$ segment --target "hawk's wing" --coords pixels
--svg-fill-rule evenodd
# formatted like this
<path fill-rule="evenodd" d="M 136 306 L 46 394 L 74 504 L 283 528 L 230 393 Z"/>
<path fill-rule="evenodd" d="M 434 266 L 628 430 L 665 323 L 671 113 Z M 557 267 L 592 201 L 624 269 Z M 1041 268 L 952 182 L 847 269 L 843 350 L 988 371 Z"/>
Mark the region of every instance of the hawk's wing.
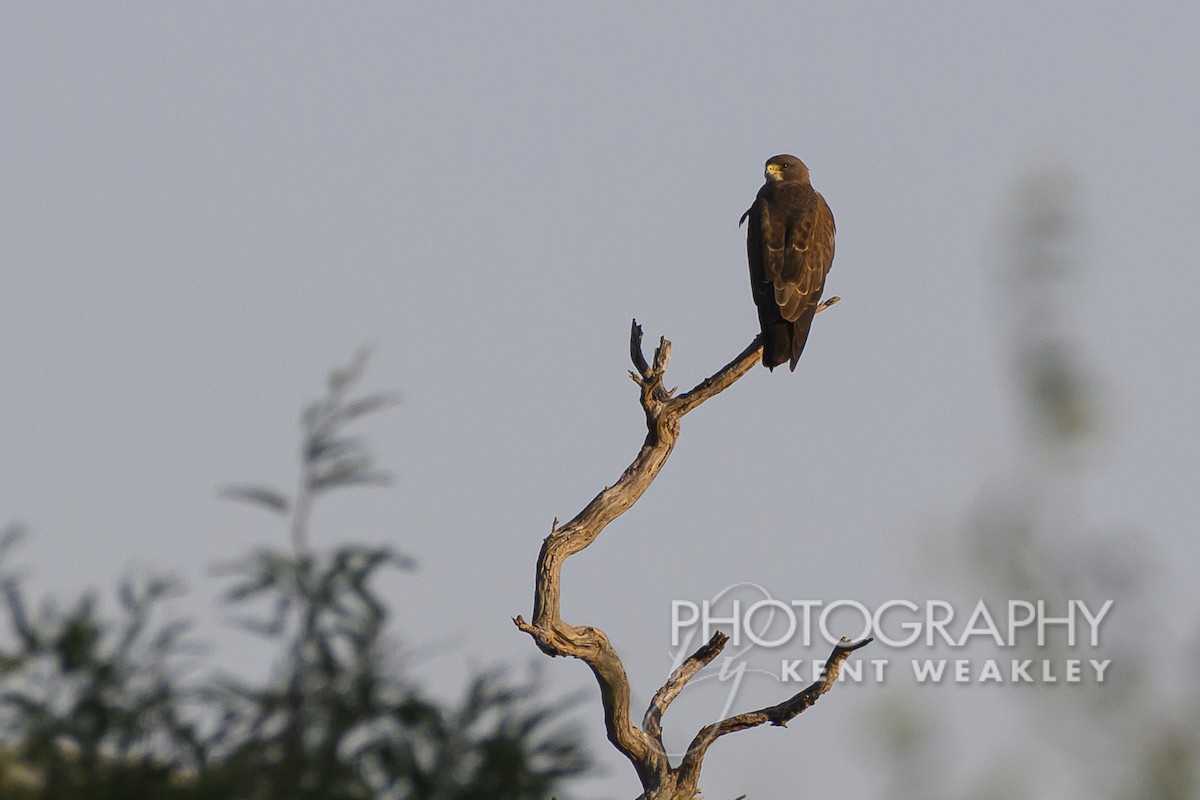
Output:
<path fill-rule="evenodd" d="M 807 184 L 780 184 L 773 197 L 763 204 L 763 278 L 772 285 L 776 304 L 785 320 L 796 322 L 814 313 L 823 291 L 825 279 L 833 261 L 835 225 L 831 211 L 821 196 Z"/>
<path fill-rule="evenodd" d="M 752 287 L 764 333 L 764 363 L 771 367 L 788 361 L 793 370 L 802 351 L 833 260 L 835 225 L 832 213 L 822 197 L 807 183 L 773 182 L 765 185 L 749 211 L 748 250 Z"/>

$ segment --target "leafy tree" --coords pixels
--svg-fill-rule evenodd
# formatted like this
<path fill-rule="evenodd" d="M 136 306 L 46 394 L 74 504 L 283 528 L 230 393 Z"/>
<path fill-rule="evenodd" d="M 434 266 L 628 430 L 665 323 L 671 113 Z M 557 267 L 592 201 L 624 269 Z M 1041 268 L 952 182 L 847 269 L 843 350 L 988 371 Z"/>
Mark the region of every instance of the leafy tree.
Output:
<path fill-rule="evenodd" d="M 19 578 L 7 568 L 6 558 L 21 534 L 14 526 L 0 538 L 0 561 L 4 608 L 14 632 L 16 642 L 0 651 L 0 736 L 8 749 L 0 766 L 0 783 L 5 797 L 56 800 L 169 797 L 173 779 L 199 764 L 202 747 L 186 714 L 187 694 L 179 682 L 179 655 L 189 624 L 181 619 L 158 623 L 155 612 L 162 601 L 179 593 L 179 585 L 169 578 L 123 579 L 117 593 L 120 610 L 116 619 L 105 619 L 99 611 L 97 595 L 88 592 L 63 611 L 52 599 L 42 603 L 36 613 L 30 613 Z"/>
<path fill-rule="evenodd" d="M 187 620 L 159 621 L 161 604 L 181 589 L 168 578 L 126 579 L 119 588 L 120 616 L 109 620 L 100 613 L 94 593 L 85 595 L 64 613 L 50 600 L 31 616 L 19 579 L 5 568 L 0 574 L 6 611 L 15 643 L 0 652 L 0 794 L 13 799 L 345 800 L 401 798 L 451 800 L 546 798 L 589 766 L 578 732 L 562 722 L 565 706 L 538 703 L 536 683 L 512 684 L 498 671 L 475 676 L 459 702 L 450 705 L 430 699 L 398 669 L 386 631 L 390 611 L 373 586 L 383 569 L 412 570 L 413 561 L 389 547 L 349 543 L 322 550 L 313 546 L 310 521 L 313 504 L 327 493 L 356 486 L 388 484 L 362 439 L 345 434 L 346 425 L 395 403 L 389 394 L 350 395 L 367 364 L 364 352 L 349 367 L 332 372 L 326 395 L 304 412 L 299 484 L 294 494 L 256 485 L 227 488 L 225 496 L 252 503 L 282 518 L 290 531 L 289 546 L 259 549 L 219 568 L 230 583 L 224 598 L 238 626 L 277 645 L 279 655 L 273 675 L 262 683 L 222 676 L 198 682 L 183 681 Z M 0 540 L 1 560 L 18 537 L 14 530 Z"/>

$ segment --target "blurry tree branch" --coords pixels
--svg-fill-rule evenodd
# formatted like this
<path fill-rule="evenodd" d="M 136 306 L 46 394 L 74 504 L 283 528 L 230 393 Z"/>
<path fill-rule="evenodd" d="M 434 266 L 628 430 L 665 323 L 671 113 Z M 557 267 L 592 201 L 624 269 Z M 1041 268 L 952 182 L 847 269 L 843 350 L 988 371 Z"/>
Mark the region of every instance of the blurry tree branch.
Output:
<path fill-rule="evenodd" d="M 385 566 L 410 571 L 415 563 L 390 547 L 340 543 L 329 551 L 312 546 L 312 509 L 316 500 L 335 489 L 388 484 L 389 474 L 377 468 L 365 441 L 346 432 L 347 425 L 397 402 L 387 393 L 352 394 L 366 367 L 366 350 L 360 350 L 349 366 L 331 372 L 325 397 L 309 405 L 303 416 L 298 487 L 293 495 L 252 484 L 225 489 L 224 495 L 284 516 L 291 535 L 291 550 L 262 548 L 224 568 L 235 580 L 224 598 L 232 605 L 266 604 L 266 615 L 238 620 L 246 629 L 286 646 L 274 679 L 262 688 L 227 679 L 213 695 L 229 721 L 221 745 L 231 768 L 226 775 L 232 791 L 255 800 L 393 800 L 466 800 L 477 797 L 537 799 L 590 765 L 577 734 L 558 723 L 561 708 L 534 704 L 536 684 L 512 685 L 500 671 L 477 675 L 456 707 L 432 701 L 398 675 L 386 653 L 392 648 L 384 632 L 389 607 L 374 587 L 374 578 Z"/>
<path fill-rule="evenodd" d="M 1200 642 L 1194 637 L 1164 637 L 1146 658 L 1144 635 L 1179 613 L 1181 603 L 1154 551 L 1155 538 L 1122 522 L 1094 521 L 1098 505 L 1084 488 L 1101 466 L 1093 444 L 1107 432 L 1103 375 L 1090 368 L 1086 345 L 1095 335 L 1074 318 L 1086 306 L 1091 226 L 1082 214 L 1077 175 L 1058 165 L 1029 170 L 1016 185 L 1003 231 L 995 319 L 1008 365 L 1015 424 L 999 428 L 1008 439 L 1009 461 L 1001 475 L 987 479 L 965 520 L 949 527 L 950 537 L 933 542 L 927 568 L 936 576 L 954 576 L 971 595 L 1034 599 L 1056 608 L 1076 598 L 1117 601 L 1121 612 L 1093 655 L 1112 663 L 1108 677 L 1070 690 L 1060 682 L 1041 682 L 1011 695 L 1014 701 L 992 715 L 1011 715 L 1022 735 L 995 734 L 983 743 L 960 743 L 953 726 L 962 722 L 974 730 L 1011 731 L 1005 719 L 986 719 L 973 710 L 958 718 L 930 702 L 918 690 L 888 692 L 888 707 L 872 710 L 872 729 L 883 745 L 890 774 L 880 797 L 983 797 L 1000 800 L 1046 796 L 1095 800 L 1193 800 L 1200 795 L 1200 692 L 1190 665 L 1175 675 L 1162 667 L 1193 663 Z M 1058 663 L 1084 654 L 1083 647 L 1052 637 L 1017 637 L 1010 657 Z M 961 764 L 968 768 L 957 776 L 948 766 Z"/>

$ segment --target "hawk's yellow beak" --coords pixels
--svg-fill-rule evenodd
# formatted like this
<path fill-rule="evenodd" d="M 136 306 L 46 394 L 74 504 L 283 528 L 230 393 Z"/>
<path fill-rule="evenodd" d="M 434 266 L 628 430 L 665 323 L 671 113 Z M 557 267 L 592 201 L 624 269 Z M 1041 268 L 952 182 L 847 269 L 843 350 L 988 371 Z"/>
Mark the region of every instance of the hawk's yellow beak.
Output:
<path fill-rule="evenodd" d="M 766 166 L 765 171 L 766 177 L 771 180 L 779 180 L 782 171 L 780 166 L 776 164 L 770 164 Z"/>

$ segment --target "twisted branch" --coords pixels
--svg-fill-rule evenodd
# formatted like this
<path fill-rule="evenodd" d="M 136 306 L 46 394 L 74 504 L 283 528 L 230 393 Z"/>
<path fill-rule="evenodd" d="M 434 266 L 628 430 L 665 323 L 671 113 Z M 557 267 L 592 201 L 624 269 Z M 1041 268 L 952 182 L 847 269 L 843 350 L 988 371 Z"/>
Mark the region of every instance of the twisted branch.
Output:
<path fill-rule="evenodd" d="M 588 547 L 606 526 L 634 504 L 656 478 L 678 441 L 681 417 L 746 374 L 761 359 L 761 335 L 716 373 L 680 396 L 664 387 L 663 379 L 670 355 L 670 342 L 662 337 L 649 362 L 642 351 L 643 329 L 634 321 L 631 328 L 630 353 L 635 370 L 629 373 L 638 386 L 647 426 L 647 435 L 635 459 L 614 484 L 601 491 L 577 516 L 559 527 L 557 521 L 543 543 L 538 559 L 532 622 L 518 616 L 512 621 L 548 655 L 577 657 L 590 667 L 600 688 L 608 740 L 632 763 L 645 791 L 644 800 L 690 800 L 694 795 L 705 750 L 720 736 L 768 721 L 782 725 L 805 709 L 832 685 L 832 678 L 851 651 L 867 642 L 839 644 L 828 662 L 826 680 L 815 684 L 779 706 L 739 715 L 705 727 L 697 735 L 679 767 L 672 770 L 663 747 L 661 717 L 690 679 L 722 651 L 728 636 L 719 632 L 680 665 L 653 697 L 640 727 L 632 721 L 629 681 L 621 661 L 607 636 L 598 627 L 569 625 L 560 616 L 562 566 L 566 559 Z M 818 312 L 838 302 L 836 297 L 824 302 Z"/>

